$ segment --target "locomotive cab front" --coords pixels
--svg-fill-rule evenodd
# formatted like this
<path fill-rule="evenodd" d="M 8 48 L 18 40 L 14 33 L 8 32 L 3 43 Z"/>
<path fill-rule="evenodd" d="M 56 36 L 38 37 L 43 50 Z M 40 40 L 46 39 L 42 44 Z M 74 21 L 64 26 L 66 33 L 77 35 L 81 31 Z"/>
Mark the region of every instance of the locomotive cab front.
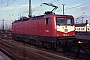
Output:
<path fill-rule="evenodd" d="M 74 44 L 76 39 L 75 36 L 75 29 L 74 20 L 73 16 L 65 15 L 59 15 L 61 16 L 57 16 L 55 17 L 56 25 L 56 31 L 57 45 L 58 47 L 62 46 L 64 51 L 70 51 L 70 50 Z"/>
<path fill-rule="evenodd" d="M 75 33 L 74 20 L 75 19 L 71 16 L 62 16 L 64 17 L 59 16 L 61 17 L 56 17 L 56 28 L 57 32 L 55 33 L 57 33 L 57 37 L 65 37 L 68 36 L 66 37 L 73 36 L 75 35 Z"/>

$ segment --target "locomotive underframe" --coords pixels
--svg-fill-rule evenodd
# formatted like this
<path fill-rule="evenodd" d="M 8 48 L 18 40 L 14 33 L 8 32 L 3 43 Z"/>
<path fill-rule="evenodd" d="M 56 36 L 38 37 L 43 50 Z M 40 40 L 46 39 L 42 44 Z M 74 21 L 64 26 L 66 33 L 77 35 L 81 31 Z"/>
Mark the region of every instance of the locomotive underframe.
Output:
<path fill-rule="evenodd" d="M 16 40 L 27 42 L 30 42 L 30 44 L 33 44 L 46 47 L 48 48 L 52 48 L 57 49 L 61 47 L 62 47 L 64 51 L 71 50 L 71 49 L 77 42 L 77 38 L 76 40 L 75 36 L 63 37 L 54 37 L 40 36 L 32 35 L 18 34 L 12 34 L 12 37 Z"/>

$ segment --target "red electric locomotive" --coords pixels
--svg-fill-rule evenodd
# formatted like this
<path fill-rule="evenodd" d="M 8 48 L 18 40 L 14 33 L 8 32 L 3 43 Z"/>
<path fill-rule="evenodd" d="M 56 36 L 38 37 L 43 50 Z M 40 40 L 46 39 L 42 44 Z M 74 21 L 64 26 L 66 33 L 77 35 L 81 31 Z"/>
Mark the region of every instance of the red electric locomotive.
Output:
<path fill-rule="evenodd" d="M 12 36 L 14 39 L 23 40 L 26 42 L 30 42 L 32 44 L 36 44 L 41 46 L 42 44 L 42 46 L 51 47 L 55 48 L 62 47 L 65 49 L 63 50 L 68 50 L 66 49 L 71 47 L 71 45 L 76 38 L 75 37 L 75 28 L 74 21 L 74 17 L 70 15 L 58 15 L 51 12 L 48 12 L 43 15 L 31 17 L 30 18 L 17 20 L 12 23 Z"/>

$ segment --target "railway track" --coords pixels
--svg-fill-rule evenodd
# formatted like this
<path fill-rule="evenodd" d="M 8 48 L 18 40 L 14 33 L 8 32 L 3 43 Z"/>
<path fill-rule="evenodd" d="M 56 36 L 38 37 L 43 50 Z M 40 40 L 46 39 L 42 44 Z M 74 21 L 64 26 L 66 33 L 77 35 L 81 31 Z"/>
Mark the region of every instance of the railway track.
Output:
<path fill-rule="evenodd" d="M 65 59 L 65 60 L 77 60 L 77 59 L 80 59 L 81 60 L 81 59 L 86 59 L 81 57 L 81 56 L 79 58 L 75 58 L 75 52 L 67 52 L 65 53 L 65 52 L 59 51 L 58 53 L 57 51 L 51 51 L 50 49 L 47 50 L 47 49 L 44 49 L 44 48 L 39 48 L 35 46 L 32 46 L 28 44 L 25 44 L 20 42 L 14 41 L 13 40 L 9 40 L 7 41 L 7 40 L 3 40 L 3 44 L 8 45 L 9 47 L 11 47 L 10 51 L 9 52 L 12 53 L 16 57 L 17 54 L 17 59 L 22 60 L 22 59 L 26 59 L 26 60 L 31 59 L 35 60 L 36 58 L 35 56 L 37 55 L 40 55 L 38 56 L 39 58 L 37 58 L 38 60 L 43 59 L 43 60 L 46 59 L 46 60 L 54 60 L 57 59 L 58 60 L 62 58 L 62 59 Z M 17 53 L 10 52 L 14 49 L 14 50 L 17 50 Z M 30 58 L 31 56 L 35 57 L 35 59 L 34 58 Z M 31 55 L 27 54 L 30 53 Z M 43 53 L 43 51 L 46 53 Z M 19 53 L 22 53 L 22 54 L 19 54 Z M 8 49 L 6 48 L 5 50 Z M 33 54 L 32 52 L 34 52 Z M 39 56 L 41 56 L 41 58 Z M 16 51 L 13 51 L 16 52 Z M 8 43 L 8 42 L 10 42 Z M 17 46 L 19 46 L 17 47 Z M 30 52 L 30 51 L 32 51 Z M 27 56 L 27 55 L 29 55 Z M 28 57 L 29 56 L 29 58 Z M 18 44 L 19 44 L 19 45 Z M 17 49 L 16 49 L 17 48 Z M 12 50 L 11 50 L 12 49 Z M 18 49 L 18 50 L 17 50 Z M 42 52 L 41 52 L 42 51 Z M 50 57 L 51 57 L 51 58 Z"/>
<path fill-rule="evenodd" d="M 4 50 L 8 51 L 10 55 L 11 55 L 14 57 L 13 59 L 11 56 L 10 57 L 14 60 L 14 58 L 17 58 L 16 59 L 16 60 L 20 59 L 19 60 L 25 59 L 23 60 L 27 59 L 25 60 L 32 60 L 30 59 L 34 60 L 38 59 L 36 60 L 43 60 L 41 59 L 46 60 L 57 60 L 55 59 L 59 60 L 62 59 L 60 60 L 64 59 L 62 60 L 89 60 L 88 56 L 87 55 L 82 53 L 82 52 L 79 53 L 79 57 L 77 59 L 76 57 L 76 53 L 78 49 L 76 50 L 72 49 L 74 50 L 70 52 L 63 52 L 62 50 L 60 51 L 54 51 L 50 49 L 40 48 L 36 46 L 28 44 L 15 41 L 11 39 L 11 36 L 9 40 L 9 36 L 8 39 L 3 37 L 4 38 L 0 39 L 1 40 L 0 45 L 1 46 L 3 46 L 1 47 L 5 49 Z M 4 45 L 1 45 L 2 43 Z M 5 46 L 6 44 L 6 48 Z"/>
<path fill-rule="evenodd" d="M 3 42 L 3 43 L 2 42 L 2 40 L 0 43 L 3 44 L 3 45 L 0 46 L 5 49 L 7 51 L 12 55 L 15 57 L 17 57 L 17 59 L 15 60 L 37 60 L 35 59 L 39 60 L 43 59 L 44 60 L 51 60 L 47 58 L 36 54 L 32 52 L 28 51 L 25 50 L 25 46 L 24 46 L 20 44 L 21 45 L 17 45 L 14 43 L 15 44 L 10 44 L 4 41 Z M 10 58 L 11 58 L 11 57 L 10 56 Z"/>
<path fill-rule="evenodd" d="M 69 58 L 65 57 L 51 53 L 52 52 L 46 52 L 46 50 L 41 50 L 37 49 L 33 46 L 31 46 L 27 44 L 19 43 L 21 42 L 11 41 L 10 43 L 10 40 L 8 44 L 8 41 L 4 40 L 2 41 L 0 41 L 1 45 L 0 43 L 0 46 L 9 52 L 11 52 L 9 53 L 16 57 L 16 60 L 26 60 L 24 59 L 29 60 L 43 60 L 41 59 L 46 60 L 56 60 L 54 59 L 61 60 L 72 60 Z M 6 44 L 6 48 L 5 46 Z M 15 42 L 16 42 L 16 43 L 15 44 Z M 2 46 L 2 44 L 3 44 L 3 45 Z M 20 45 L 17 45 L 18 44 Z M 17 46 L 18 46 L 18 47 L 17 48 Z M 9 48 L 10 48 L 10 49 L 9 50 Z M 12 49 L 12 50 L 11 51 L 11 49 Z M 13 60 L 14 60 L 14 59 L 13 58 Z"/>

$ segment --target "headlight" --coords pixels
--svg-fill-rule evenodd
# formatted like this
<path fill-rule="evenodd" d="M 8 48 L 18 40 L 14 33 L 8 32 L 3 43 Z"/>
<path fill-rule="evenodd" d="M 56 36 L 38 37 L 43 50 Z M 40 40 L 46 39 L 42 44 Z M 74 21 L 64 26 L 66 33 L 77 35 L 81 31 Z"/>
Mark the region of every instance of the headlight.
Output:
<path fill-rule="evenodd" d="M 58 33 L 57 36 L 59 36 Z"/>

